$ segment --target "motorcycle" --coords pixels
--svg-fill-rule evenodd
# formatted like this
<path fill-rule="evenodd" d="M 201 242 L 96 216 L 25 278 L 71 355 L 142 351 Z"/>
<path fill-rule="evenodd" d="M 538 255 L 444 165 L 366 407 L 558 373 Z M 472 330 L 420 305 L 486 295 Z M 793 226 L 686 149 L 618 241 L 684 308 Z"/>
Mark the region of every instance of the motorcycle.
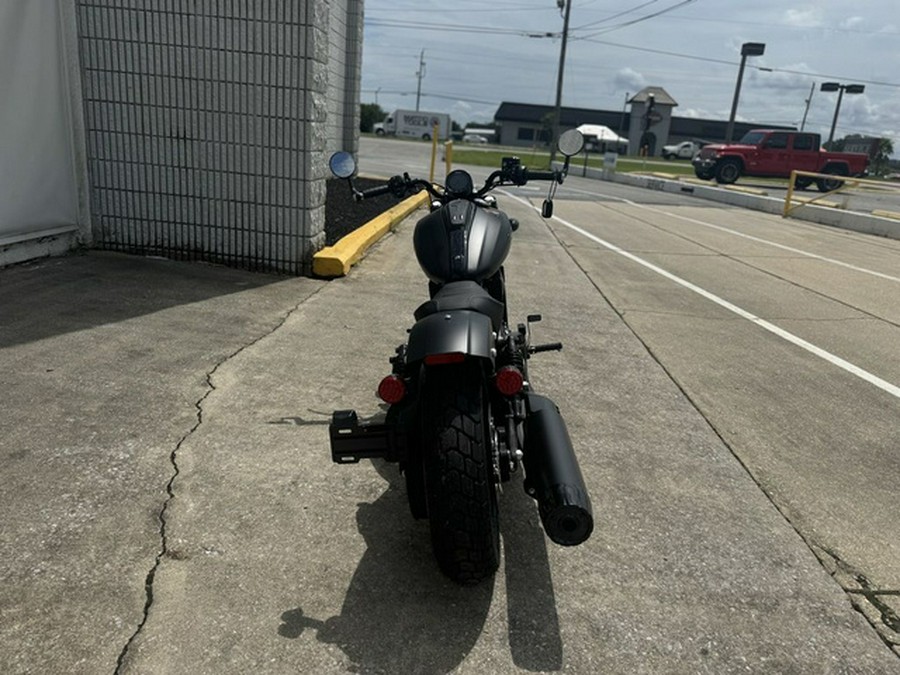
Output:
<path fill-rule="evenodd" d="M 566 547 L 586 542 L 594 527 L 591 503 L 563 417 L 552 400 L 534 392 L 528 378 L 528 362 L 534 354 L 563 348 L 560 343 L 532 344 L 530 326 L 542 318 L 534 314 L 512 329 L 507 317 L 505 263 L 518 222 L 497 208 L 496 199 L 487 193 L 501 186 L 522 186 L 537 179 L 551 182 L 541 215 L 551 217 L 556 186 L 564 182 L 571 157 L 581 151 L 585 139 L 576 129 L 561 134 L 558 147 L 565 160 L 562 170 L 531 171 L 516 157 L 505 157 L 478 190 L 469 172 L 457 169 L 448 174 L 443 187 L 405 174 L 391 177 L 387 184 L 361 191 L 352 183 L 358 167 L 351 153 L 337 152 L 329 160 L 333 175 L 347 180 L 356 201 L 385 194 L 403 198 L 424 189 L 431 197 L 430 213 L 419 220 L 413 234 L 415 255 L 428 280 L 429 298 L 414 311 L 415 323 L 390 359 L 391 371 L 378 385 L 377 396 L 389 406 L 383 420 L 361 420 L 354 410 L 334 411 L 329 429 L 332 460 L 339 464 L 356 463 L 365 458 L 378 458 L 397 463 L 405 478 L 409 505 L 414 518 L 429 520 L 433 552 L 443 573 L 460 584 L 474 584 L 492 576 L 499 565 L 499 535 L 498 492 L 524 466 L 524 490 L 536 500 L 543 528 L 551 540 Z"/>

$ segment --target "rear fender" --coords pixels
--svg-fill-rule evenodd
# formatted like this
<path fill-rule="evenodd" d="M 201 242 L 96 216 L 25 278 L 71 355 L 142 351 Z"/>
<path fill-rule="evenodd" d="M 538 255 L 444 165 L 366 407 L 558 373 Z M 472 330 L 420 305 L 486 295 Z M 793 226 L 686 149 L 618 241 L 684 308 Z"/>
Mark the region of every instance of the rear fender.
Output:
<path fill-rule="evenodd" d="M 430 355 L 459 353 L 473 357 L 493 360 L 495 353 L 493 331 L 490 318 L 480 313 L 468 310 L 455 310 L 446 312 L 440 312 L 424 317 L 415 324 L 410 331 L 407 354 L 407 361 L 411 363 L 420 362 Z"/>

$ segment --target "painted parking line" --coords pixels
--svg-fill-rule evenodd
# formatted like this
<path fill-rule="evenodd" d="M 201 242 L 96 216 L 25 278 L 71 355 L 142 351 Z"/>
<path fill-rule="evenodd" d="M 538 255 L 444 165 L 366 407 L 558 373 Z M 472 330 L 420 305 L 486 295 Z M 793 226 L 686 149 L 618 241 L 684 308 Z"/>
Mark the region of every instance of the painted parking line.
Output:
<path fill-rule="evenodd" d="M 862 273 L 900 283 L 900 278 L 844 262 L 744 233 L 722 226 L 657 208 L 637 203 L 624 198 L 601 195 L 605 198 L 621 202 L 637 208 L 705 227 L 731 234 L 746 239 L 810 258 L 856 271 Z M 597 197 L 599 193 L 573 188 L 567 188 L 570 191 Z"/>
<path fill-rule="evenodd" d="M 889 382 L 777 326 L 692 283 L 581 228 L 557 216 L 553 216 L 553 220 L 609 250 L 630 260 L 689 290 L 777 336 L 797 346 L 900 399 L 900 387 Z M 539 210 L 526 200 L 507 192 L 508 196 L 539 212 Z"/>

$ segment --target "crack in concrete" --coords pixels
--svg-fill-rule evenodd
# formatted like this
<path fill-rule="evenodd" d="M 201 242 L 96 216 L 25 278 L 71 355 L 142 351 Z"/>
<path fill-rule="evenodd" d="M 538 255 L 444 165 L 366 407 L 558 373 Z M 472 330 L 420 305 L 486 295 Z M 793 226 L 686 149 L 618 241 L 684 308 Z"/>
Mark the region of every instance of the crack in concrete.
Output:
<path fill-rule="evenodd" d="M 160 546 L 144 582 L 145 600 L 141 619 L 136 628 L 123 647 L 116 661 L 115 675 L 121 675 L 124 671 L 126 659 L 132 647 L 147 623 L 154 600 L 153 588 L 157 572 L 161 565 L 163 558 L 169 554 L 167 530 L 168 522 L 166 515 L 169 507 L 175 496 L 174 484 L 180 473 L 178 462 L 178 453 L 189 438 L 194 435 L 203 423 L 203 405 L 206 400 L 216 389 L 212 378 L 220 368 L 243 352 L 270 336 L 283 327 L 289 318 L 307 302 L 321 291 L 327 284 L 323 283 L 320 287 L 311 292 L 296 305 L 284 314 L 271 329 L 256 337 L 219 361 L 205 374 L 206 391 L 194 404 L 196 411 L 196 421 L 177 443 L 169 456 L 172 473 L 166 485 L 166 497 L 158 514 Z"/>
<path fill-rule="evenodd" d="M 883 597 L 900 597 L 900 591 L 879 589 L 861 572 L 842 559 L 834 552 L 823 546 L 811 545 L 812 549 L 832 577 L 847 594 L 854 608 L 863 615 L 889 647 L 900 646 L 900 614 L 881 598 Z M 880 626 L 863 605 L 863 599 L 875 609 L 881 621 Z M 823 555 L 829 559 L 823 561 Z M 852 587 L 853 583 L 859 587 Z M 884 628 L 892 632 L 887 633 Z M 832 565 L 834 570 L 829 569 Z"/>

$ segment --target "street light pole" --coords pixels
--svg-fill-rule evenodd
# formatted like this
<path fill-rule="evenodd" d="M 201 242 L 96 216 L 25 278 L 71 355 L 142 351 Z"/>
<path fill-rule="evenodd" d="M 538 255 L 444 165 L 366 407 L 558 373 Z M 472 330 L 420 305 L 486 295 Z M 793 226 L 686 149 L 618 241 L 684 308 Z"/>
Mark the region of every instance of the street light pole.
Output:
<path fill-rule="evenodd" d="M 746 60 L 748 56 L 759 56 L 764 54 L 766 44 L 762 43 L 743 43 L 741 50 L 741 60 L 730 116 L 726 132 L 726 143 L 730 143 L 733 138 L 734 125 L 739 98 L 742 81 Z"/>
<path fill-rule="evenodd" d="M 861 84 L 843 84 L 835 82 L 826 82 L 821 85 L 820 90 L 827 92 L 838 91 L 839 93 L 835 109 L 833 120 L 830 131 L 828 143 L 828 149 L 831 149 L 843 95 L 845 91 L 849 94 L 860 94 L 864 92 L 865 86 Z"/>

